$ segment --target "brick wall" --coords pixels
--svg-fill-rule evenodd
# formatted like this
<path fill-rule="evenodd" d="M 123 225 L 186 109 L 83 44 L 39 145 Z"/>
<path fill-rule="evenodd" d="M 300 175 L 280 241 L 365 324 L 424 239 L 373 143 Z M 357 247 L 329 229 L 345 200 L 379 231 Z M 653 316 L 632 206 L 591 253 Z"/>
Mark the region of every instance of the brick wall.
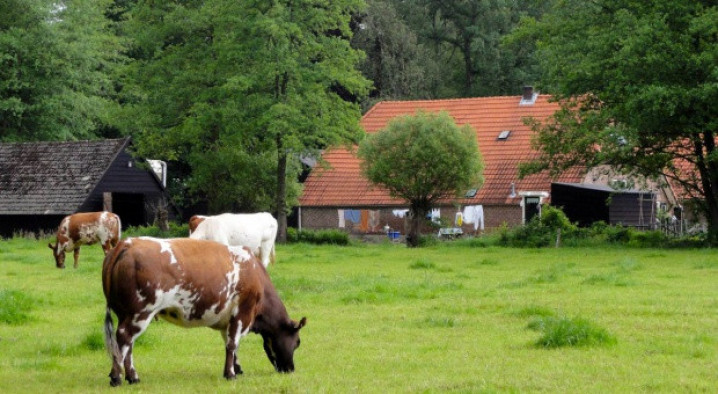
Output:
<path fill-rule="evenodd" d="M 344 221 L 345 226 L 343 229 L 348 232 L 359 234 L 363 233 L 374 234 L 383 233 L 385 224 L 393 230 L 405 234 L 405 218 L 396 217 L 393 213 L 393 208 L 372 209 L 375 213 L 372 220 L 364 226 L 359 223 L 355 223 L 349 220 Z M 303 207 L 301 211 L 301 228 L 305 230 L 339 229 L 339 213 L 338 208 L 325 208 Z M 491 231 L 497 229 L 505 223 L 510 227 L 522 224 L 522 208 L 518 205 L 511 205 L 489 206 L 484 205 L 484 217 L 485 231 Z M 453 226 L 456 210 L 452 205 L 448 207 L 441 207 L 441 220 L 448 225 Z M 464 224 L 463 231 L 468 234 L 474 234 L 474 224 Z M 427 233 L 437 231 L 428 225 L 423 232 Z M 367 215 L 371 209 L 365 209 Z M 362 209 L 357 208 L 360 212 Z"/>

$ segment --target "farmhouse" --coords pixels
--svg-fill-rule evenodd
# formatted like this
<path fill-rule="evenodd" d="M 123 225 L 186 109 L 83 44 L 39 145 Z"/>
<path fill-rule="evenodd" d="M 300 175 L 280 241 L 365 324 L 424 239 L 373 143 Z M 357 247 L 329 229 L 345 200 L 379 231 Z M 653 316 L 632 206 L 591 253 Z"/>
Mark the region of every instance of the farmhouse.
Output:
<path fill-rule="evenodd" d="M 531 147 L 532 130 L 525 123 L 525 119 L 533 118 L 542 122 L 559 109 L 559 104 L 550 100 L 550 96 L 538 94 L 527 86 L 521 96 L 514 96 L 414 101 L 387 101 L 378 103 L 361 118 L 361 125 L 367 133 L 374 133 L 386 127 L 389 121 L 396 116 L 414 114 L 418 110 L 432 112 L 447 111 L 459 126 L 468 124 L 475 130 L 479 148 L 485 162 L 485 183 L 480 189 L 463 191 L 462 196 L 452 201 L 445 201 L 435 207 L 432 216 L 438 227 L 460 227 L 463 234 L 473 234 L 507 225 L 512 226 L 523 224 L 539 213 L 542 205 L 551 203 L 552 183 L 580 185 L 586 183 L 594 184 L 609 181 L 584 168 L 574 168 L 553 179 L 545 172 L 518 179 L 518 164 L 537 158 L 538 152 Z M 322 158 L 328 165 L 315 167 L 304 183 L 304 192 L 299 201 L 299 229 L 341 228 L 354 233 L 382 233 L 388 228 L 404 233 L 404 215 L 408 207 L 405 201 L 391 197 L 386 190 L 372 185 L 360 173 L 360 162 L 354 151 L 341 148 L 333 148 L 324 152 Z M 649 223 L 656 218 L 647 215 L 657 210 L 646 209 L 640 223 Z M 656 205 L 660 198 L 653 191 L 643 197 Z M 638 212 L 641 205 L 632 200 L 627 209 Z M 606 208 L 605 200 L 594 203 Z M 461 226 L 457 225 L 457 217 L 461 217 Z"/>
<path fill-rule="evenodd" d="M 134 159 L 127 150 L 132 140 L 126 138 L 89 141 L 11 143 L 0 144 L 0 236 L 7 237 L 16 232 L 27 231 L 54 231 L 64 216 L 78 212 L 109 210 L 119 215 L 125 228 L 131 225 L 143 225 L 153 222 L 158 209 L 166 211 L 170 218 L 176 216 L 176 210 L 168 204 L 162 175 L 158 176 L 146 162 Z"/>

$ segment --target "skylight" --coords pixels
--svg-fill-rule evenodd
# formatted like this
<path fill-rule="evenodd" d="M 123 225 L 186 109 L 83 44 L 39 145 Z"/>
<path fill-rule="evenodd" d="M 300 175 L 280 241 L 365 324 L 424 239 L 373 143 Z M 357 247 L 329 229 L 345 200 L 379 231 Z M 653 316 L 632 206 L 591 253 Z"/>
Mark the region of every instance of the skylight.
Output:
<path fill-rule="evenodd" d="M 504 130 L 502 131 L 501 131 L 497 138 L 499 140 L 507 140 L 511 132 L 510 130 Z"/>

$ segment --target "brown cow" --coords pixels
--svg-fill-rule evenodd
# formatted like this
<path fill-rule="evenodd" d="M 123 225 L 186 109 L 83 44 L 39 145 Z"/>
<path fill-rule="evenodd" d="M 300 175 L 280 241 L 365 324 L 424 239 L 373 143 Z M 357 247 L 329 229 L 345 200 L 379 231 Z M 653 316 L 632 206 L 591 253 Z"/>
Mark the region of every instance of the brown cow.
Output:
<path fill-rule="evenodd" d="M 48 244 L 49 248 L 53 250 L 57 268 L 65 268 L 65 252 L 74 251 L 74 268 L 78 267 L 79 252 L 82 245 L 91 245 L 95 243 L 100 242 L 105 255 L 114 247 L 116 246 L 121 236 L 121 224 L 119 216 L 110 212 L 88 212 L 86 213 L 79 213 L 67 216 L 62 220 L 58 228 L 56 236 L 56 245 Z"/>
<path fill-rule="evenodd" d="M 189 235 L 193 235 L 191 234 L 196 230 L 200 223 L 202 223 L 206 218 L 206 216 L 200 215 L 193 215 L 189 220 L 188 224 L 189 228 Z"/>
<path fill-rule="evenodd" d="M 174 239 L 170 240 L 142 237 L 124 239 L 105 259 L 103 265 L 103 288 L 107 303 L 104 329 L 106 345 L 112 359 L 112 369 L 110 373 L 110 385 L 121 385 L 121 374 L 124 366 L 125 379 L 131 384 L 140 381 L 132 361 L 133 344 L 156 316 L 183 327 L 206 326 L 220 331 L 225 343 L 225 355 L 224 378 L 231 379 L 242 373 L 236 353 L 240 338 L 251 331 L 262 336 L 266 354 L 278 372 L 292 372 L 294 368 L 293 354 L 299 343 L 299 330 L 306 324 L 306 317 L 297 322 L 290 319 L 263 265 L 246 248 L 226 246 L 212 241 L 187 239 Z M 114 332 L 111 311 L 117 316 L 118 326 Z"/>

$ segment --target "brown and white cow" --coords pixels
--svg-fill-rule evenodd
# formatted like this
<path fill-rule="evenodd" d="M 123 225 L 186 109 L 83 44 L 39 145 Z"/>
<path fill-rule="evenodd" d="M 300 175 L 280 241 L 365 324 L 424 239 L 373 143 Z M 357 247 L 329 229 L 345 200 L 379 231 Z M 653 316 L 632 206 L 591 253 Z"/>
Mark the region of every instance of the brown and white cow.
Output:
<path fill-rule="evenodd" d="M 56 245 L 48 244 L 49 248 L 53 250 L 53 254 L 55 259 L 57 268 L 65 268 L 65 252 L 74 251 L 74 268 L 78 267 L 79 252 L 82 245 L 91 245 L 98 242 L 101 244 L 105 255 L 116 245 L 121 236 L 121 224 L 119 216 L 112 212 L 95 212 L 79 213 L 67 216 L 62 220 L 58 228 L 56 236 Z"/>
<path fill-rule="evenodd" d="M 242 373 L 236 353 L 240 338 L 252 332 L 262 335 L 265 353 L 278 372 L 292 372 L 294 368 L 293 354 L 300 342 L 298 332 L 306 324 L 306 317 L 297 322 L 290 319 L 264 267 L 247 248 L 228 246 L 211 241 L 182 238 L 169 240 L 145 237 L 124 239 L 105 259 L 103 265 L 103 288 L 107 303 L 104 329 L 106 345 L 112 359 L 112 369 L 110 373 L 110 385 L 121 385 L 121 374 L 124 367 L 125 379 L 131 384 L 139 381 L 133 362 L 133 344 L 156 316 L 183 327 L 206 326 L 220 331 L 225 343 L 224 378 L 231 379 Z M 117 331 L 114 331 L 111 311 L 118 319 Z"/>

